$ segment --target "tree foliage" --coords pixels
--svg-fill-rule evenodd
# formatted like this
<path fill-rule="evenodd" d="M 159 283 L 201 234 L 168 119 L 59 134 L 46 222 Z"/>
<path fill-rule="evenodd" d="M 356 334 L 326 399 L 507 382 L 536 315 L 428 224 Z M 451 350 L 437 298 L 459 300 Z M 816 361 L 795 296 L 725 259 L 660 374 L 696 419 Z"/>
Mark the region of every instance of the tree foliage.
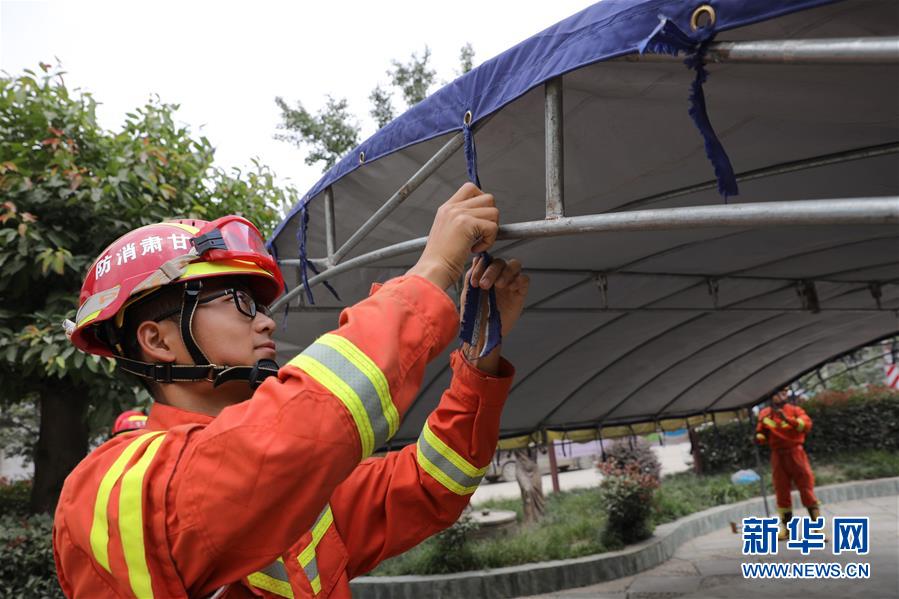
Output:
<path fill-rule="evenodd" d="M 472 70 L 475 53 L 471 43 L 466 43 L 460 50 L 460 54 L 459 58 L 460 62 L 460 75 L 464 74 Z"/>
<path fill-rule="evenodd" d="M 212 218 L 231 213 L 241 213 L 269 232 L 276 222 L 281 207 L 296 202 L 296 191 L 277 187 L 272 171 L 255 161 L 250 171 L 225 171 L 212 165 L 214 149 L 205 137 L 193 137 L 187 127 L 175 123 L 176 106 L 152 99 L 127 115 L 121 130 L 109 131 L 97 124 L 96 103 L 91 94 L 68 90 L 60 70 L 41 63 L 42 74 L 27 69 L 22 75 L 0 77 L 0 248 L 0 385 L 4 390 L 0 400 L 7 414 L 17 413 L 10 406 L 31 402 L 66 401 L 58 396 L 71 394 L 71 403 L 83 401 L 94 431 L 108 427 L 116 411 L 146 399 L 134 382 L 116 376 L 113 360 L 84 354 L 69 344 L 60 323 L 75 312 L 82 278 L 90 264 L 112 240 L 134 228 L 173 217 Z M 41 425 L 41 441 L 50 453 L 55 439 L 65 437 L 64 431 L 47 430 Z"/>
<path fill-rule="evenodd" d="M 323 108 L 313 115 L 299 101 L 292 107 L 282 97 L 276 97 L 275 102 L 281 111 L 281 123 L 276 127 L 280 132 L 275 134 L 275 139 L 288 142 L 308 152 L 303 160 L 310 165 L 321 164 L 323 172 L 333 166 L 341 157 L 358 144 L 361 127 L 349 110 L 348 101 L 344 98 L 336 99 L 329 95 Z M 407 62 L 391 60 L 391 68 L 386 71 L 389 83 L 385 86 L 379 83 L 368 96 L 370 103 L 369 114 L 379 129 L 395 119 L 396 111 L 393 102 L 394 91 L 399 92 L 407 109 L 425 99 L 436 81 L 437 72 L 430 64 L 431 52 L 426 45 L 421 55 L 413 53 Z M 468 43 L 461 48 L 459 56 L 461 75 L 473 69 L 474 51 L 472 45 Z"/>
<path fill-rule="evenodd" d="M 360 127 L 348 111 L 348 103 L 346 99 L 338 99 L 328 96 L 325 107 L 316 114 L 312 114 L 298 101 L 295 107 L 290 107 L 282 97 L 275 97 L 275 102 L 281 110 L 282 122 L 277 128 L 285 132 L 274 135 L 276 139 L 294 144 L 301 149 L 307 147 L 309 151 L 304 160 L 309 166 L 321 162 L 325 171 L 335 164 L 339 158 L 358 143 Z"/>
<path fill-rule="evenodd" d="M 392 68 L 387 71 L 392 85 L 400 90 L 407 106 L 411 107 L 425 99 L 429 95 L 429 90 L 436 78 L 436 72 L 429 64 L 431 53 L 429 47 L 426 45 L 421 55 L 413 53 L 408 61 L 404 63 L 396 60 L 392 60 Z"/>
<path fill-rule="evenodd" d="M 394 109 L 392 103 L 392 95 L 389 89 L 382 88 L 380 84 L 369 94 L 369 99 L 372 104 L 370 114 L 376 121 L 378 128 L 381 128 L 394 119 Z"/>

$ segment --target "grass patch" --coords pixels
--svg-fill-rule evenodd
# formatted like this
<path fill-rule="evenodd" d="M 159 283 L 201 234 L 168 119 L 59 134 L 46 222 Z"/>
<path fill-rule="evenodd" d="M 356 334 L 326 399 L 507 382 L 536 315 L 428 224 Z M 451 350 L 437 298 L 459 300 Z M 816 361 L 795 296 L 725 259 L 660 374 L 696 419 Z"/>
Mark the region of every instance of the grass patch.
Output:
<path fill-rule="evenodd" d="M 520 525 L 516 531 L 506 536 L 467 542 L 466 546 L 478 568 L 496 568 L 548 560 L 573 558 L 622 548 L 618 546 L 605 546 L 600 535 L 607 520 L 597 487 L 560 492 L 547 495 L 546 516 L 538 525 L 527 527 Z M 665 476 L 653 500 L 653 524 L 662 524 L 714 506 L 738 502 L 758 496 L 758 485 L 732 485 L 729 474 L 698 476 L 691 471 Z M 899 476 L 899 453 L 880 450 L 866 450 L 854 453 L 812 460 L 817 486 L 850 481 Z M 378 576 L 448 573 L 446 559 L 437 540 L 432 538 L 403 554 L 382 563 L 372 574 Z M 521 501 L 515 499 L 493 499 L 480 503 L 475 507 L 515 511 L 520 523 L 522 518 Z M 767 494 L 774 500 L 768 465 L 759 473 L 765 476 Z"/>

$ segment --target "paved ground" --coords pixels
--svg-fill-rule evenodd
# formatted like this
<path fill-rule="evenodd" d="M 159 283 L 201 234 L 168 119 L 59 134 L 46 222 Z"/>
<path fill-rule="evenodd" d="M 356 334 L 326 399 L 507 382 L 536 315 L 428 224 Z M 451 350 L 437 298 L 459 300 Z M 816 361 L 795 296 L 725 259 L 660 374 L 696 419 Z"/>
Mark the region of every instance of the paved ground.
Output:
<path fill-rule="evenodd" d="M 828 530 L 832 516 L 870 516 L 871 551 L 868 556 L 860 557 L 853 554 L 833 556 L 829 548 L 803 557 L 800 552 L 781 547 L 779 555 L 753 559 L 768 562 L 809 562 L 870 563 L 871 578 L 867 580 L 750 580 L 742 578 L 739 563 L 750 560 L 741 555 L 741 537 L 723 529 L 694 539 L 680 546 L 672 559 L 641 574 L 587 587 L 531 597 L 530 599 L 664 599 L 677 597 L 687 599 L 712 598 L 728 599 L 745 598 L 757 599 L 772 598 L 780 599 L 845 598 L 882 599 L 899 597 L 899 497 L 891 496 L 824 505 L 823 513 Z"/>
<path fill-rule="evenodd" d="M 686 442 L 652 447 L 661 463 L 663 475 L 687 470 L 692 459 L 690 453 L 690 444 Z M 505 482 L 489 483 L 485 481 L 476 491 L 473 496 L 472 502 L 476 504 L 492 498 L 516 498 L 521 496 L 517 482 Z M 561 490 L 597 486 L 602 477 L 594 467 L 574 471 L 560 472 L 559 479 Z M 550 475 L 543 475 L 543 482 L 544 493 L 552 493 L 552 483 Z"/>

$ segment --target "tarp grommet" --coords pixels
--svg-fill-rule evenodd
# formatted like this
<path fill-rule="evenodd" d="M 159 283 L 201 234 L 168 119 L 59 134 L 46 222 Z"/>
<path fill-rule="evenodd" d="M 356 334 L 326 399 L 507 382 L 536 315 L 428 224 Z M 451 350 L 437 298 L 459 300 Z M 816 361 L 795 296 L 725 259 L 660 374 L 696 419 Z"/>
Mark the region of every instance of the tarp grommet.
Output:
<path fill-rule="evenodd" d="M 707 3 L 696 8 L 692 14 L 690 24 L 692 31 L 696 31 L 700 29 L 710 28 L 714 26 L 716 22 L 716 13 L 714 8 Z"/>
<path fill-rule="evenodd" d="M 364 164 L 366 159 L 365 153 L 364 151 L 360 151 L 359 156 L 359 162 L 360 164 Z"/>
<path fill-rule="evenodd" d="M 464 113 L 463 118 L 463 125 L 468 126 L 470 126 L 472 122 L 473 116 L 472 112 L 469 110 Z"/>

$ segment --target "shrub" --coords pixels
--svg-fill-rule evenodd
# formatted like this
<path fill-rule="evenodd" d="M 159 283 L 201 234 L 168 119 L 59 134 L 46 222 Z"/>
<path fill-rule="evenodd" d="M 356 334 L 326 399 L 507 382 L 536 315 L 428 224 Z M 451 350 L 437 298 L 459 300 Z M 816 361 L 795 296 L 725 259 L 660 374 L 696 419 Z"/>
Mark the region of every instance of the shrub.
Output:
<path fill-rule="evenodd" d="M 661 465 L 659 461 L 648 442 L 638 437 L 617 439 L 605 452 L 605 463 L 614 470 L 625 470 L 633 464 L 640 473 L 650 476 L 658 482 L 661 475 Z"/>
<path fill-rule="evenodd" d="M 621 546 L 648 538 L 652 533 L 653 527 L 652 519 L 654 490 L 659 487 L 659 480 L 651 475 L 642 471 L 635 462 L 623 468 L 607 461 L 600 466 L 605 477 L 600 484 L 600 495 L 607 513 L 607 520 L 601 534 L 601 543 L 608 547 Z"/>
<path fill-rule="evenodd" d="M 52 516 L 45 514 L 27 517 L 8 515 L 0 516 L 0 579 L 3 583 L 0 587 L 0 599 L 25 597 L 42 598 L 57 598 L 63 596 L 56 577 L 51 541 Z"/>
<path fill-rule="evenodd" d="M 10 481 L 4 477 L 0 477 L 0 514 L 7 515 L 19 515 L 23 516 L 27 514 L 31 490 L 31 480 L 22 480 Z"/>
<path fill-rule="evenodd" d="M 899 394 L 885 387 L 869 387 L 844 391 L 826 391 L 801 404 L 813 422 L 813 427 L 806 439 L 805 448 L 812 459 L 846 454 L 862 450 L 880 449 L 899 452 Z M 753 432 L 749 422 L 731 422 L 717 427 L 707 426 L 697 431 L 703 471 L 709 473 L 731 471 L 741 468 L 756 468 L 756 456 L 752 441 Z M 763 462 L 768 461 L 768 450 L 765 446 L 761 449 Z"/>

